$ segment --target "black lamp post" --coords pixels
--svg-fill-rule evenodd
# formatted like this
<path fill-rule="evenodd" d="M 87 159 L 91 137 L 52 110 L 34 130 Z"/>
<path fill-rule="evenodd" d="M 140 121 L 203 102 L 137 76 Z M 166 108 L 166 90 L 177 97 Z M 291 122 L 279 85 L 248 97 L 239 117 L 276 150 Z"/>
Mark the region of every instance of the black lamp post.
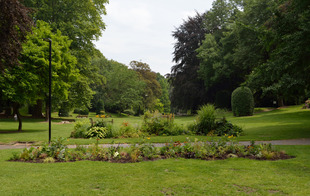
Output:
<path fill-rule="evenodd" d="M 49 122 L 49 144 L 51 141 L 51 107 L 52 109 L 51 104 L 51 95 L 52 73 L 52 67 L 51 63 L 52 59 L 51 60 L 52 46 L 52 40 L 49 38 L 45 38 L 44 40 L 49 42 L 49 92 L 48 103 L 49 107 L 48 111 L 49 119 L 48 118 Z"/>

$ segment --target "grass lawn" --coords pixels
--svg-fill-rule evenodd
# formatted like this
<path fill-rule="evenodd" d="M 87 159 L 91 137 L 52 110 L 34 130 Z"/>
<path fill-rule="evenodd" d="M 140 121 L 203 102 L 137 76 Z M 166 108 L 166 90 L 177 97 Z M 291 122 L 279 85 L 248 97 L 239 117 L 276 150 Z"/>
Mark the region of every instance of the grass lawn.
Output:
<path fill-rule="evenodd" d="M 247 117 L 233 117 L 231 113 L 226 114 L 228 120 L 242 127 L 245 131 L 245 135 L 238 138 L 240 140 L 274 140 L 285 139 L 310 138 L 310 110 L 301 109 L 301 106 L 291 106 L 291 107 L 279 109 L 271 111 L 257 113 L 253 116 Z M 14 132 L 19 124 L 12 119 L 0 119 L 0 143 L 10 143 L 18 141 L 48 141 L 48 123 L 42 120 L 26 119 L 23 120 L 23 133 L 18 133 Z M 53 121 L 52 128 L 52 137 L 55 138 L 62 137 L 66 138 L 69 137 L 74 125 L 72 124 L 60 124 L 58 119 L 57 121 Z M 178 141 L 185 141 L 187 137 L 193 140 L 196 138 L 204 140 L 208 137 L 205 136 L 158 136 L 156 137 L 151 137 L 151 142 L 167 142 L 171 140 Z M 142 124 L 142 117 L 116 117 L 113 118 L 115 126 L 119 126 L 124 122 L 128 122 L 132 124 Z M 113 142 L 130 143 L 138 142 L 142 140 L 141 138 L 135 138 L 131 139 L 108 139 L 100 140 L 100 143 L 109 143 Z M 66 144 L 84 144 L 95 143 L 95 139 L 69 139 Z M 195 119 L 194 115 L 189 117 L 176 117 L 175 122 L 185 126 L 193 121 Z M 95 115 L 91 113 L 90 117 L 96 120 Z"/>
<path fill-rule="evenodd" d="M 122 164 L 102 162 L 85 161 L 65 163 L 39 164 L 30 163 L 12 162 L 5 161 L 12 155 L 12 152 L 21 150 L 0 150 L 0 166 L 1 170 L 0 175 L 0 195 L 250 195 L 281 195 L 285 194 L 292 195 L 308 195 L 310 191 L 310 146 L 278 146 L 279 149 L 286 150 L 287 154 L 298 156 L 294 159 L 274 161 L 262 161 L 233 158 L 219 161 L 211 161 L 180 159 L 171 159 L 148 162 Z"/>
<path fill-rule="evenodd" d="M 306 138 L 310 138 L 310 110 L 302 109 L 301 110 L 301 106 L 293 106 L 284 108 L 271 111 L 258 113 L 253 116 L 249 117 L 233 117 L 231 113 L 229 114 L 228 119 L 232 122 L 244 128 L 245 133 L 246 135 L 239 138 L 241 140 L 272 140 L 289 139 Z"/>

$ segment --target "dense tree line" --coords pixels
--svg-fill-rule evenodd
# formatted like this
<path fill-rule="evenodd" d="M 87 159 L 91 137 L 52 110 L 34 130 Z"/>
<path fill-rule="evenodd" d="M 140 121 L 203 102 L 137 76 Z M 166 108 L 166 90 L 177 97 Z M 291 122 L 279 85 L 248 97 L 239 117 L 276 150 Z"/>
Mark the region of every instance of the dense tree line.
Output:
<path fill-rule="evenodd" d="M 279 105 L 301 103 L 309 94 L 309 75 L 310 61 L 309 57 L 310 43 L 309 37 L 310 11 L 310 2 L 302 0 L 215 0 L 211 9 L 203 14 L 199 14 L 186 20 L 172 35 L 176 40 L 173 60 L 177 64 L 171 68 L 170 80 L 172 87 L 172 107 L 183 110 L 195 109 L 200 105 L 210 102 L 216 103 L 216 106 L 230 108 L 230 99 L 232 91 L 241 85 L 250 87 L 255 97 L 256 105 L 272 106 L 274 99 Z"/>

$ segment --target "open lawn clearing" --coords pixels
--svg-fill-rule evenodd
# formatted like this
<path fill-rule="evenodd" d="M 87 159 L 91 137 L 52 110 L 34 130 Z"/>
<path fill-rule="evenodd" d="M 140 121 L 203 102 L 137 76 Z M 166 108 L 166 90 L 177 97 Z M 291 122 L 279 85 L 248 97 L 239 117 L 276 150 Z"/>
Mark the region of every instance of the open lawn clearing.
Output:
<path fill-rule="evenodd" d="M 238 140 L 278 140 L 287 139 L 310 138 L 310 110 L 301 109 L 301 106 L 291 106 L 293 107 L 284 108 L 265 112 L 261 112 L 249 117 L 233 117 L 231 113 L 227 113 L 227 119 L 244 128 L 245 136 L 238 137 Z M 23 119 L 23 132 L 20 133 L 14 132 L 19 124 L 11 119 L 0 119 L 0 143 L 13 143 L 19 141 L 48 141 L 48 123 L 42 120 L 28 119 Z M 69 137 L 74 125 L 73 123 L 67 124 L 59 124 L 60 120 L 53 121 L 52 128 L 52 137 L 55 138 L 63 137 L 65 138 Z M 168 142 L 171 140 L 184 142 L 188 136 L 192 140 L 197 139 L 204 140 L 208 137 L 204 136 L 189 136 L 183 135 L 181 136 L 151 136 L 150 142 L 160 142 L 158 143 Z M 142 117 L 118 117 L 113 119 L 114 121 L 114 125 L 119 127 L 124 122 L 128 122 L 133 125 L 142 123 Z M 119 143 L 131 143 L 140 142 L 142 138 L 125 138 L 121 139 L 108 139 L 100 140 L 100 143 L 109 143 L 114 142 Z M 95 143 L 96 139 L 69 139 L 66 144 L 86 144 Z M 192 122 L 195 118 L 194 115 L 189 117 L 176 117 L 175 121 L 176 123 L 185 125 Z M 108 118 L 106 120 L 110 120 L 113 118 Z M 98 118 L 94 118 L 96 121 Z"/>
<path fill-rule="evenodd" d="M 171 159 L 148 162 L 122 164 L 101 162 L 83 161 L 67 163 L 39 164 L 15 162 L 10 162 L 6 161 L 13 153 L 21 150 L 0 150 L 0 166 L 1 170 L 0 177 L 0 195 L 103 195 L 190 195 L 270 195 L 274 194 L 279 195 L 307 195 L 310 191 L 310 158 L 309 154 L 310 146 L 278 146 L 278 148 L 284 150 L 291 155 L 297 156 L 296 158 L 287 160 L 271 161 L 261 161 L 236 158 L 218 161 L 211 161 L 180 159 Z"/>

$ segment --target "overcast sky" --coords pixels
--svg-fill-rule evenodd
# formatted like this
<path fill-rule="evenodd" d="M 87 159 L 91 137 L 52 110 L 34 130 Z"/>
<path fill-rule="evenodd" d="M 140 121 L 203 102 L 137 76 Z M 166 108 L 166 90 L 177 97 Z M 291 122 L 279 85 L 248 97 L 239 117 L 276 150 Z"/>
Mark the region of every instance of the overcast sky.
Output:
<path fill-rule="evenodd" d="M 183 19 L 187 19 L 190 16 L 194 16 L 196 11 L 202 13 L 211 8 L 213 0 L 110 0 L 110 3 L 106 6 L 107 14 L 103 19 L 106 25 L 106 30 L 102 33 L 102 37 L 95 43 L 97 47 L 103 54 L 106 58 L 115 60 L 128 66 L 131 60 L 141 61 L 150 65 L 151 69 L 164 75 L 171 72 L 169 71 L 174 64 L 172 58 L 173 46 L 175 42 L 172 36 L 172 32 L 183 23 Z"/>

